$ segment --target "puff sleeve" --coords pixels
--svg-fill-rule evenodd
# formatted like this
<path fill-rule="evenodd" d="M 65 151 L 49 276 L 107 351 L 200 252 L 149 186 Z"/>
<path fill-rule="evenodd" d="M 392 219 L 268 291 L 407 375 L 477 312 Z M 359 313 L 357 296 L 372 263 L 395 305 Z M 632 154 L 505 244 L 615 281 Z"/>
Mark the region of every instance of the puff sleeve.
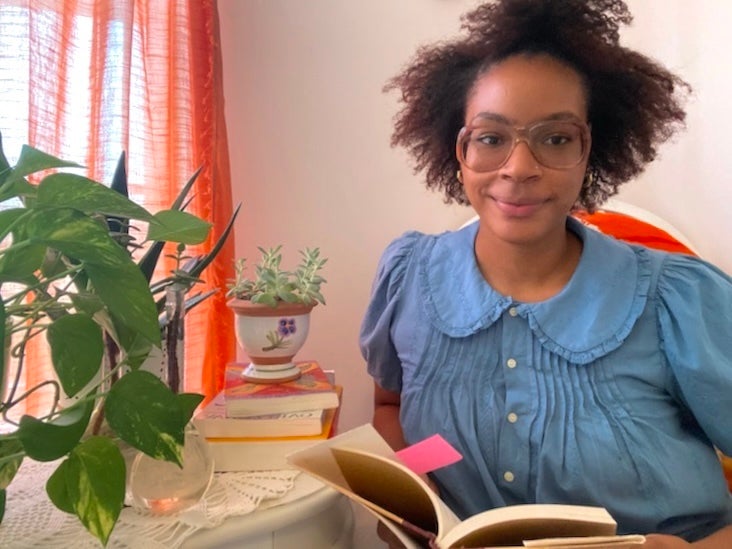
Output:
<path fill-rule="evenodd" d="M 658 316 L 662 347 L 674 377 L 671 384 L 677 388 L 677 395 L 688 407 L 706 434 L 715 445 L 726 454 L 732 453 L 732 356 L 732 279 L 713 265 L 693 257 L 673 254 L 667 257 L 658 282 Z"/>
<path fill-rule="evenodd" d="M 368 372 L 382 388 L 397 392 L 401 391 L 401 364 L 391 337 L 392 322 L 399 306 L 399 302 L 405 280 L 405 274 L 416 243 L 423 234 L 411 231 L 405 234 L 392 242 L 382 254 L 372 288 L 371 299 L 362 322 L 359 341 L 362 355 L 367 363 Z"/>

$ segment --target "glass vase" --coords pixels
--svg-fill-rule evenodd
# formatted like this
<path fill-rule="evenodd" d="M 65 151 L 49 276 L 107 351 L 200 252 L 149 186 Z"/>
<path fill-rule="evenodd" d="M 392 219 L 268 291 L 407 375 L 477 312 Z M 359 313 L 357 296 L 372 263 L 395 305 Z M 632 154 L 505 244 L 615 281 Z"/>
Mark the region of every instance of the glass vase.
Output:
<path fill-rule="evenodd" d="M 137 454 L 130 468 L 129 487 L 133 505 L 157 515 L 175 514 L 195 505 L 204 495 L 213 479 L 214 463 L 205 440 L 190 423 L 186 428 L 182 468 L 173 463 L 154 459 L 141 452 Z"/>
<path fill-rule="evenodd" d="M 214 463 L 206 442 L 190 422 L 185 431 L 182 467 L 170 462 L 154 459 L 141 452 L 137 453 L 129 469 L 128 486 L 133 505 L 155 514 L 173 514 L 182 511 L 195 504 L 203 497 L 213 478 Z M 161 329 L 162 352 L 154 348 L 141 368 L 156 374 L 175 394 L 185 391 L 184 338 L 185 304 L 185 286 L 171 285 L 166 288 L 165 321 Z"/>

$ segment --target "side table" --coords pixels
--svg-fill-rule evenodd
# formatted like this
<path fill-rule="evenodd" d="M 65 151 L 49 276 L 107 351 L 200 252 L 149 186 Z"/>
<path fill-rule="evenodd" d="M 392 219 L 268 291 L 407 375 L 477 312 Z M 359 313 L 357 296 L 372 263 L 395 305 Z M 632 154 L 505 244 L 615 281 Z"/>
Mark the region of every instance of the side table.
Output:
<path fill-rule="evenodd" d="M 176 515 L 157 516 L 128 507 L 123 509 L 108 544 L 108 549 L 136 547 L 143 549 L 200 548 L 297 549 L 351 548 L 354 528 L 353 510 L 347 499 L 306 474 L 293 470 L 276 470 L 218 474 L 203 499 L 192 507 Z M 8 490 L 8 503 L 5 516 L 0 528 L 0 546 L 4 549 L 33 549 L 37 547 L 65 549 L 99 549 L 102 544 L 88 533 L 75 517 L 58 510 L 51 504 L 42 487 L 57 464 L 26 460 Z"/>
<path fill-rule="evenodd" d="M 253 512 L 245 515 L 228 517 L 221 525 L 214 528 L 199 530 L 185 540 L 181 548 L 186 549 L 313 549 L 348 549 L 353 546 L 354 520 L 352 508 L 346 497 L 305 474 L 297 476 L 294 489 L 281 498 L 265 501 Z"/>

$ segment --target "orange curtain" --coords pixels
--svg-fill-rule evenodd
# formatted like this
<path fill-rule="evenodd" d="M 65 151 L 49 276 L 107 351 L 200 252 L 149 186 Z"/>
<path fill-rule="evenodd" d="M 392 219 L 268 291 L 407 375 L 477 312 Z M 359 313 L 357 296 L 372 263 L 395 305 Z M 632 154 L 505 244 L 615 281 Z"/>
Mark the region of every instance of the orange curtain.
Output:
<path fill-rule="evenodd" d="M 26 142 L 44 151 L 86 165 L 90 178 L 110 183 L 119 154 L 126 150 L 130 198 L 154 212 L 169 207 L 181 188 L 198 167 L 202 167 L 189 210 L 214 224 L 210 240 L 197 249 L 186 250 L 189 255 L 206 252 L 224 230 L 232 211 L 227 138 L 223 112 L 222 65 L 216 0 L 4 0 L 0 5 L 0 79 L 8 113 L 0 109 L 4 147 L 12 164 L 17 143 Z M 236 355 L 232 315 L 225 306 L 225 284 L 233 274 L 233 234 L 215 261 L 206 271 L 197 292 L 219 287 L 220 291 L 188 314 L 186 325 L 186 390 L 203 392 L 210 398 L 222 387 L 224 365 Z M 45 377 L 49 362 L 36 352 L 27 355 L 28 386 Z M 172 263 L 161 263 L 160 274 L 171 271 Z"/>

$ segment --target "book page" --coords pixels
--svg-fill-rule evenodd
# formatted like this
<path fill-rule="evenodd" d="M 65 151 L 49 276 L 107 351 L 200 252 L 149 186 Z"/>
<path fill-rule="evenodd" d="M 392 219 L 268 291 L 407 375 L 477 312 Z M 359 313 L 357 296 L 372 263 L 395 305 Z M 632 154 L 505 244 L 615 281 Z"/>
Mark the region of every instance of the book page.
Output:
<path fill-rule="evenodd" d="M 505 546 L 523 546 L 525 540 L 548 538 L 587 536 L 614 536 L 616 529 L 616 523 L 605 509 L 597 507 L 551 504 L 531 504 L 510 506 L 489 510 L 470 517 L 452 529 L 441 541 L 440 546 L 449 547 L 454 545 L 468 547 Z"/>
<path fill-rule="evenodd" d="M 597 536 L 581 538 L 558 538 L 533 540 L 524 542 L 525 547 L 532 547 L 538 549 L 601 549 L 605 548 L 620 549 L 632 549 L 642 547 L 645 542 L 645 537 L 641 535 L 625 535 L 623 536 Z"/>
<path fill-rule="evenodd" d="M 441 518 L 439 509 L 443 504 L 432 490 L 414 473 L 402 465 L 383 457 L 348 448 L 333 448 L 333 453 L 348 484 L 354 492 L 372 504 L 372 508 L 378 511 L 383 510 L 392 515 L 400 518 L 400 523 L 406 521 L 412 526 L 436 536 L 440 535 L 440 526 L 445 532 L 444 515 L 452 515 L 446 510 Z"/>
<path fill-rule="evenodd" d="M 421 478 L 397 460 L 394 452 L 372 425 L 367 424 L 343 434 L 288 456 L 290 463 L 325 482 L 359 503 L 388 517 L 398 523 L 415 520 L 414 526 L 419 529 L 417 522 L 423 525 L 436 525 L 425 529 L 438 535 L 447 531 L 460 521 L 454 514 L 424 482 Z M 369 487 L 378 478 L 389 478 L 388 483 L 378 482 L 383 489 L 377 496 Z M 396 512 L 408 514 L 410 517 L 398 516 Z M 361 471 L 372 470 L 365 477 Z M 414 505 L 414 497 L 419 498 L 419 504 Z M 339 449 L 338 459 L 333 449 Z M 410 513 L 407 507 L 414 509 Z"/>

